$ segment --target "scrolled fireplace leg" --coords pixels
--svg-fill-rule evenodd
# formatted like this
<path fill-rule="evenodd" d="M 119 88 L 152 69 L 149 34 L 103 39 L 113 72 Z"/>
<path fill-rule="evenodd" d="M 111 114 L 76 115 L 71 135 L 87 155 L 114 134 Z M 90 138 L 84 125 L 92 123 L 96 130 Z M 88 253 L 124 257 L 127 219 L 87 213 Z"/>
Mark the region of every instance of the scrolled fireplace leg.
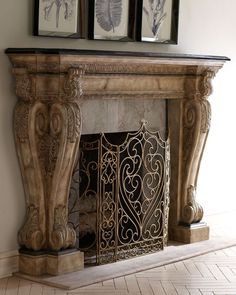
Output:
<path fill-rule="evenodd" d="M 181 221 L 186 224 L 189 225 L 200 222 L 203 216 L 203 209 L 201 205 L 196 201 L 196 195 L 197 179 L 201 160 L 207 138 L 210 126 L 211 110 L 209 102 L 205 99 L 196 99 L 196 100 L 183 101 L 183 123 L 182 166 L 183 179 L 182 184 L 182 190 L 183 203 L 185 204 L 182 209 L 182 214 Z"/>
<path fill-rule="evenodd" d="M 24 184 L 26 205 L 26 217 L 23 225 L 18 234 L 18 240 L 21 247 L 36 251 L 47 248 L 46 235 L 46 228 L 45 195 L 44 176 L 41 168 L 40 159 L 38 155 L 37 142 L 37 138 L 46 132 L 47 118 L 47 109 L 41 102 L 32 103 L 24 101 L 19 101 L 16 106 L 14 114 L 14 120 L 15 142 Z"/>
<path fill-rule="evenodd" d="M 79 103 L 76 91 L 74 91 L 78 84 L 74 77 L 77 73 L 69 74 L 66 82 L 70 85 L 71 75 L 74 83 L 72 86 L 73 92 L 67 93 L 56 100 L 41 100 L 34 96 L 28 95 L 31 90 L 31 79 L 27 74 L 21 75 L 21 71 L 17 78 L 17 84 L 19 89 L 19 81 L 26 80 L 28 89 L 25 93 L 16 91 L 20 99 L 15 108 L 14 120 L 15 140 L 25 191 L 26 201 L 26 215 L 25 222 L 19 232 L 18 239 L 21 248 L 20 252 L 19 265 L 20 272 L 32 275 L 50 274 L 55 275 L 67 272 L 75 271 L 83 268 L 83 253 L 74 248 L 76 240 L 75 230 L 68 225 L 68 199 L 70 184 L 76 156 L 78 152 L 81 130 L 81 117 Z"/>
<path fill-rule="evenodd" d="M 183 242 L 190 243 L 202 240 L 205 240 L 209 238 L 209 228 L 205 223 L 201 221 L 203 217 L 203 207 L 197 202 L 196 198 L 197 180 L 202 156 L 210 127 L 211 109 L 209 102 L 207 100 L 208 95 L 204 94 L 199 97 L 195 97 L 192 99 L 187 99 L 182 101 L 182 132 L 180 165 L 181 169 L 182 179 L 180 186 L 181 195 L 180 196 L 179 219 L 178 224 L 172 231 L 171 235 L 172 239 Z"/>

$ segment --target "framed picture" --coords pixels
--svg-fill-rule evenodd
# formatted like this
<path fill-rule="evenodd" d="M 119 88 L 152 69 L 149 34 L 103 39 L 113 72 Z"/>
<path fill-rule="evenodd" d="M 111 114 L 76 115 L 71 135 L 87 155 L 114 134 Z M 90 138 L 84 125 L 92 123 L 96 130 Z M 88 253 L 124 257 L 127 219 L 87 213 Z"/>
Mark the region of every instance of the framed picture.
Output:
<path fill-rule="evenodd" d="M 81 38 L 85 38 L 85 23 L 86 9 L 85 5 L 87 0 L 35 0 L 34 13 L 34 35 L 41 36 Z"/>
<path fill-rule="evenodd" d="M 131 41 L 135 41 L 135 24 L 137 8 L 137 0 L 90 0 L 89 5 L 89 16 L 88 31 L 89 39 L 108 40 Z"/>
<path fill-rule="evenodd" d="M 138 14 L 141 20 L 138 24 L 137 33 L 137 41 L 143 41 L 160 43 L 164 43 L 177 44 L 178 21 L 179 5 L 179 0 L 141 0 L 139 3 Z"/>

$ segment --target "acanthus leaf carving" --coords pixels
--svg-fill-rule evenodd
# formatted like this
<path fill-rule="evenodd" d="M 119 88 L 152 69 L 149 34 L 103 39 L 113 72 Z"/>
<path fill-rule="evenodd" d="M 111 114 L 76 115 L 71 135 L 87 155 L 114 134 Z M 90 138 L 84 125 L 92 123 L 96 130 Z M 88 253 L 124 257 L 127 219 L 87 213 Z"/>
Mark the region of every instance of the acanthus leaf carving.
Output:
<path fill-rule="evenodd" d="M 44 175 L 52 176 L 54 172 L 60 147 L 60 143 L 62 136 L 62 126 L 67 126 L 66 130 L 67 138 L 71 143 L 75 142 L 80 137 L 81 121 L 80 109 L 78 104 L 70 102 L 71 103 L 66 103 L 48 104 L 47 107 L 48 111 L 47 114 L 38 113 L 36 121 L 36 127 L 38 138 L 38 149 L 40 161 L 43 167 Z M 54 106 L 58 106 L 55 108 Z"/>
<path fill-rule="evenodd" d="M 68 104 L 67 107 L 68 125 L 68 140 L 71 142 L 75 142 L 78 137 L 80 137 L 81 126 L 82 120 L 81 122 L 81 117 L 80 108 L 78 104 L 74 103 L 72 104 Z"/>
<path fill-rule="evenodd" d="M 45 243 L 45 241 L 43 233 L 41 229 L 40 230 L 39 215 L 39 208 L 38 208 L 31 204 L 31 205 L 28 206 L 26 214 L 26 220 L 23 226 L 20 230 L 18 234 L 18 241 L 20 245 L 36 251 L 42 249 Z"/>
<path fill-rule="evenodd" d="M 34 99 L 34 95 L 33 93 L 35 86 L 35 79 L 32 74 L 29 74 L 26 69 L 22 68 L 17 68 L 13 70 L 13 74 L 15 75 L 16 83 L 16 87 L 15 89 L 17 97 L 18 97 L 25 101 L 31 101 Z"/>
<path fill-rule="evenodd" d="M 74 68 L 71 68 L 68 70 L 68 74 L 64 85 L 64 93 L 61 98 L 62 101 L 78 101 L 83 95 L 82 78 L 85 72 L 86 68 L 87 67 L 78 67 Z"/>
<path fill-rule="evenodd" d="M 197 134 L 198 128 L 197 124 L 199 121 L 200 112 L 199 111 L 199 101 L 195 100 L 187 100 L 183 102 L 183 136 L 184 140 L 183 153 L 183 157 L 184 165 L 186 165 L 186 163 L 189 163 L 189 159 L 192 155 L 193 151 L 194 146 L 195 147 L 197 139 Z"/>
<path fill-rule="evenodd" d="M 44 177 L 50 176 L 50 172 L 53 170 L 52 165 L 53 160 L 56 156 L 55 154 L 56 146 L 56 142 L 52 136 L 50 135 L 49 120 L 49 115 L 50 105 L 45 103 L 44 105 L 43 103 L 44 108 L 39 109 L 36 114 L 35 117 L 35 128 L 36 142 L 36 146 L 38 157 L 40 163 L 43 176 Z M 53 149 L 54 153 L 51 153 Z"/>
<path fill-rule="evenodd" d="M 28 140 L 29 133 L 28 135 L 29 123 L 29 115 L 31 107 L 31 105 L 21 101 L 19 102 L 18 102 L 15 108 L 14 115 L 14 130 L 16 139 L 22 142 L 24 142 L 27 138 Z"/>
<path fill-rule="evenodd" d="M 196 188 L 192 185 L 190 185 L 187 190 L 187 204 L 184 206 L 183 211 L 183 222 L 189 225 L 193 223 L 195 223 L 200 222 L 203 216 L 203 209 L 201 205 L 197 203 L 196 198 Z"/>
<path fill-rule="evenodd" d="M 76 234 L 74 230 L 68 223 L 68 210 L 65 206 L 61 205 L 60 205 L 54 209 L 54 221 L 53 230 L 51 236 L 51 248 L 57 251 L 58 251 L 64 248 L 67 248 L 75 246 L 76 240 Z"/>
<path fill-rule="evenodd" d="M 207 133 L 209 131 L 211 122 L 211 108 L 210 103 L 206 100 L 204 100 L 200 102 L 201 106 L 201 132 L 203 133 Z"/>
<path fill-rule="evenodd" d="M 211 69 L 206 69 L 201 76 L 200 82 L 200 86 L 199 88 L 201 95 L 201 99 L 207 99 L 212 93 L 212 80 L 215 76 L 218 69 L 213 70 Z"/>
<path fill-rule="evenodd" d="M 59 147 L 59 138 L 57 137 L 53 137 L 46 133 L 43 138 L 39 138 L 38 141 L 38 145 L 39 157 L 41 164 L 43 173 L 45 177 L 49 177 L 53 175 L 54 172 L 57 159 Z"/>

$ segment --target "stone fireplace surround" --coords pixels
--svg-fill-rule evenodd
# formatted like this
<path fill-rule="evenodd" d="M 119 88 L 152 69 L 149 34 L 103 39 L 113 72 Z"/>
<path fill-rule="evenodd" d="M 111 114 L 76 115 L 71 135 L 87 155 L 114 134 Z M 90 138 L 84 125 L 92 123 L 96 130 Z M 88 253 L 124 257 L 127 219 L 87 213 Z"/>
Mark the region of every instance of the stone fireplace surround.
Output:
<path fill-rule="evenodd" d="M 161 54 L 118 52 L 45 49 L 7 49 L 6 52 L 12 64 L 16 83 L 16 94 L 19 99 L 14 112 L 14 130 L 16 147 L 24 186 L 26 202 L 26 215 L 25 222 L 18 233 L 18 240 L 21 248 L 20 252 L 19 267 L 20 272 L 33 275 L 51 274 L 55 275 L 73 271 L 83 268 L 83 253 L 73 249 L 75 242 L 75 233 L 68 225 L 68 197 L 72 173 L 78 149 L 82 127 L 81 105 L 88 100 L 123 100 L 132 99 L 134 103 L 141 100 L 166 100 L 167 118 L 171 147 L 171 166 L 169 231 L 169 239 L 186 243 L 209 239 L 209 227 L 202 221 L 203 209 L 196 199 L 197 178 L 201 159 L 209 129 L 211 112 L 208 98 L 212 90 L 211 81 L 217 72 L 229 58 L 213 56 L 169 55 Z"/>

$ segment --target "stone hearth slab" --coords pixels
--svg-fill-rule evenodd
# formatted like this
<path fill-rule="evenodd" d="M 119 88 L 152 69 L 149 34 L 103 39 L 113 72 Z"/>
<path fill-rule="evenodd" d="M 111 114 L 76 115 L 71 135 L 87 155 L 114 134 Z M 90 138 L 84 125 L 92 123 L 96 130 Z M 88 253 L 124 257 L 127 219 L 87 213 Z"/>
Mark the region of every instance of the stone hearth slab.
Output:
<path fill-rule="evenodd" d="M 181 244 L 179 243 L 171 244 L 163 251 L 135 258 L 106 265 L 88 267 L 83 270 L 64 275 L 52 276 L 44 276 L 40 277 L 32 276 L 16 273 L 15 275 L 22 278 L 59 288 L 70 290 L 95 283 L 130 274 L 150 269 L 172 263 L 193 257 L 236 245 L 236 237 L 231 239 L 226 239 L 215 237 L 207 241 L 204 241 L 192 244 Z"/>

